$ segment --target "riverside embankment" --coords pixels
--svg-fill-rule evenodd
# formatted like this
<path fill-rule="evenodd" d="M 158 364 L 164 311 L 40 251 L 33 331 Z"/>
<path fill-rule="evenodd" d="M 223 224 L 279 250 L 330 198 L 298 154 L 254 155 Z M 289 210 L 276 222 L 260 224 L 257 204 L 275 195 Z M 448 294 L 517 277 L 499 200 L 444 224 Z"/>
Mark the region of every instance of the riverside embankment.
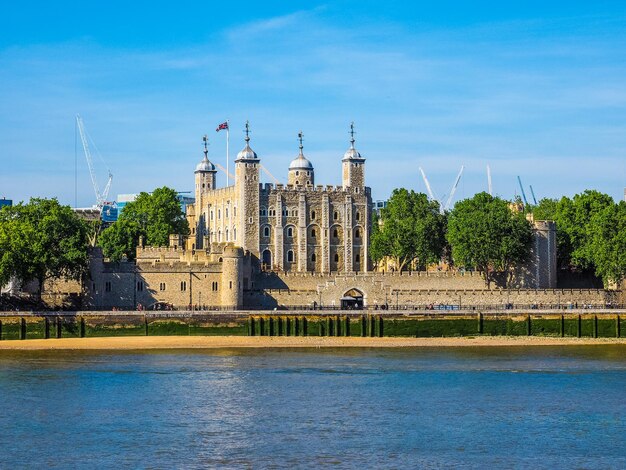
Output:
<path fill-rule="evenodd" d="M 429 311 L 380 312 L 374 311 L 311 311 L 149 312 L 96 312 L 92 311 L 72 312 L 36 312 L 22 313 L 10 312 L 0 313 L 0 341 L 143 336 L 234 336 L 281 337 L 422 338 L 509 336 L 516 337 L 583 338 L 626 338 L 626 310 L 530 310 L 433 312 Z"/>

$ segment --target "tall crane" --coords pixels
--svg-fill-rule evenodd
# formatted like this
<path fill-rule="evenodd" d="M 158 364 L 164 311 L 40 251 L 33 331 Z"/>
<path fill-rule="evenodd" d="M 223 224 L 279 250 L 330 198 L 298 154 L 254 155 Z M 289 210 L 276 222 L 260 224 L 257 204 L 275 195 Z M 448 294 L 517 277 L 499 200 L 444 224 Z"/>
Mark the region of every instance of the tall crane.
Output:
<path fill-rule="evenodd" d="M 451 204 L 455 193 L 459 183 L 464 170 L 464 166 L 461 166 L 461 168 L 452 187 L 450 194 L 445 205 L 444 210 L 445 211 L 449 210 Z"/>
<path fill-rule="evenodd" d="M 261 164 L 260 163 L 260 168 L 274 183 L 275 184 L 280 184 L 280 181 Z"/>
<path fill-rule="evenodd" d="M 76 115 L 76 121 L 81 141 L 87 162 L 94 191 L 96 198 L 96 206 L 101 209 L 104 207 L 110 190 L 113 176 L 110 170 L 108 170 L 108 180 L 102 192 L 101 193 L 97 181 L 93 164 L 93 161 L 88 141 L 88 136 L 84 128 L 83 120 L 80 115 Z"/>
<path fill-rule="evenodd" d="M 537 205 L 537 202 L 532 185 L 529 185 L 530 189 L 533 200 L 534 205 Z"/>
<path fill-rule="evenodd" d="M 518 181 L 522 196 L 523 197 L 523 201 L 525 205 L 528 205 L 528 203 L 524 189 L 522 183 L 520 176 L 517 176 Z"/>
<path fill-rule="evenodd" d="M 220 164 L 216 162 L 215 164 L 220 170 L 224 172 L 227 176 L 228 177 L 234 181 L 235 180 L 235 176 L 233 175 L 225 168 Z M 228 182 L 227 183 L 228 185 Z"/>
<path fill-rule="evenodd" d="M 420 171 L 426 187 L 429 196 L 431 200 L 437 201 L 437 199 L 434 195 L 432 189 L 425 173 L 421 166 L 420 168 L 419 166 L 419 171 Z"/>

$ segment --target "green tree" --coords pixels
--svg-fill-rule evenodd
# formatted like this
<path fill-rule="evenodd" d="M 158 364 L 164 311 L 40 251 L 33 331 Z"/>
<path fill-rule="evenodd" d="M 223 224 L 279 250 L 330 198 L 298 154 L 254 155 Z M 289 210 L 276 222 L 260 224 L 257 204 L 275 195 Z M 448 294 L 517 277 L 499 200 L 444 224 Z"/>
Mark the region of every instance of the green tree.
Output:
<path fill-rule="evenodd" d="M 141 192 L 136 200 L 127 204 L 120 213 L 118 221 L 102 232 L 98 243 L 102 247 L 104 255 L 113 260 L 120 260 L 124 255 L 129 259 L 134 259 L 139 237 L 143 236 L 147 245 L 156 246 L 168 246 L 170 234 L 176 234 L 189 235 L 188 223 L 182 210 L 175 190 L 165 187 L 155 189 L 152 193 Z"/>
<path fill-rule="evenodd" d="M 596 275 L 601 278 L 606 286 L 612 282 L 619 283 L 626 277 L 626 202 L 620 200 L 619 204 L 612 204 L 595 214 L 589 224 L 588 231 L 590 240 L 588 250 L 592 259 Z"/>
<path fill-rule="evenodd" d="M 537 205 L 532 208 L 533 216 L 535 220 L 549 220 L 553 221 L 556 219 L 558 200 L 549 198 L 542 198 Z"/>
<path fill-rule="evenodd" d="M 104 255 L 114 261 L 120 261 L 124 256 L 128 259 L 134 259 L 137 245 L 141 233 L 139 227 L 135 222 L 124 219 L 120 219 L 102 232 L 98 240 L 98 244 L 102 247 Z"/>
<path fill-rule="evenodd" d="M 447 237 L 452 249 L 452 257 L 456 265 L 476 269 L 483 275 L 489 288 L 499 274 L 505 274 L 507 285 L 513 272 L 512 268 L 525 262 L 529 257 L 532 240 L 532 228 L 522 212 L 511 211 L 508 202 L 484 192 L 476 195 L 472 198 L 457 202 L 448 219 Z"/>
<path fill-rule="evenodd" d="M 33 198 L 26 204 L 21 203 L 13 207 L 5 207 L 0 212 L 0 284 L 4 284 L 14 277 L 23 282 L 37 280 L 40 293 L 46 280 L 64 278 L 79 280 L 86 271 L 88 265 L 87 240 L 87 229 L 85 223 L 67 206 L 60 205 L 56 199 L 39 199 Z"/>
<path fill-rule="evenodd" d="M 394 258 L 397 268 L 401 271 L 407 268 L 414 262 L 421 268 L 440 260 L 445 243 L 445 217 L 439 212 L 439 204 L 433 201 L 429 201 L 426 195 L 403 189 L 395 189 L 392 194 L 385 208 L 381 210 L 380 227 L 377 220 L 373 229 L 370 248 L 373 261 L 377 262 L 386 257 Z"/>
<path fill-rule="evenodd" d="M 576 195 L 571 199 L 564 197 L 558 202 L 555 220 L 557 224 L 557 237 L 560 265 L 565 266 L 572 265 L 584 270 L 593 269 L 593 257 L 591 249 L 591 235 L 589 224 L 593 217 L 608 207 L 614 205 L 613 199 L 607 195 L 594 190 L 587 190 L 582 193 Z"/>

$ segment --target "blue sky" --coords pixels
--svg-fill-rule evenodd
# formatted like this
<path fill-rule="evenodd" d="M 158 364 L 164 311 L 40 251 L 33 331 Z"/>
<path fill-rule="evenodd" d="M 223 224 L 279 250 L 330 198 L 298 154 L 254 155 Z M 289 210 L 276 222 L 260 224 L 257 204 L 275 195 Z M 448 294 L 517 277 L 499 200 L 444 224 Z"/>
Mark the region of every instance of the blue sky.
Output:
<path fill-rule="evenodd" d="M 297 132 L 304 130 L 306 156 L 315 164 L 317 184 L 340 184 L 340 160 L 347 147 L 349 122 L 355 121 L 358 148 L 367 161 L 367 180 L 375 199 L 385 199 L 395 186 L 425 191 L 418 168 L 423 167 L 440 199 L 448 192 L 461 165 L 466 166 L 456 199 L 487 189 L 486 164 L 491 165 L 494 192 L 509 199 L 519 192 L 516 176 L 534 188 L 537 197 L 571 195 L 591 187 L 621 199 L 626 179 L 626 3 L 618 2 L 512 2 L 432 2 L 410 5 L 405 2 L 157 2 L 24 2 L 3 8 L 0 17 L 0 196 L 21 200 L 34 196 L 55 197 L 71 205 L 74 201 L 75 114 L 81 113 L 88 131 L 114 175 L 112 194 L 136 192 L 166 185 L 182 190 L 193 189 L 193 169 L 202 156 L 201 135 L 210 134 L 210 158 L 225 166 L 225 135 L 214 131 L 219 121 L 231 120 L 231 158 L 243 146 L 243 124 L 250 119 L 253 146 L 268 169 L 279 179 L 286 180 L 286 167 L 298 152 Z M 79 153 L 78 204 L 85 207 L 95 202 L 84 157 Z M 96 165 L 101 186 L 105 183 L 106 169 L 99 160 Z"/>

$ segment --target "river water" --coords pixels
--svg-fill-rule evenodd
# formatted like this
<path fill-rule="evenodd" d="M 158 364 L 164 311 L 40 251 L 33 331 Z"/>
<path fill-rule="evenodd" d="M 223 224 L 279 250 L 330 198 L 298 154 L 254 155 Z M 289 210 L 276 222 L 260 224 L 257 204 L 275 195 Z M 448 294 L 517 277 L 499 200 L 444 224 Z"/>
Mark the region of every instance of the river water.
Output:
<path fill-rule="evenodd" d="M 266 468 L 324 467 L 359 468 L 626 468 L 626 346 L 419 349 L 239 350 L 123 352 L 0 352 L 0 468 Z"/>

